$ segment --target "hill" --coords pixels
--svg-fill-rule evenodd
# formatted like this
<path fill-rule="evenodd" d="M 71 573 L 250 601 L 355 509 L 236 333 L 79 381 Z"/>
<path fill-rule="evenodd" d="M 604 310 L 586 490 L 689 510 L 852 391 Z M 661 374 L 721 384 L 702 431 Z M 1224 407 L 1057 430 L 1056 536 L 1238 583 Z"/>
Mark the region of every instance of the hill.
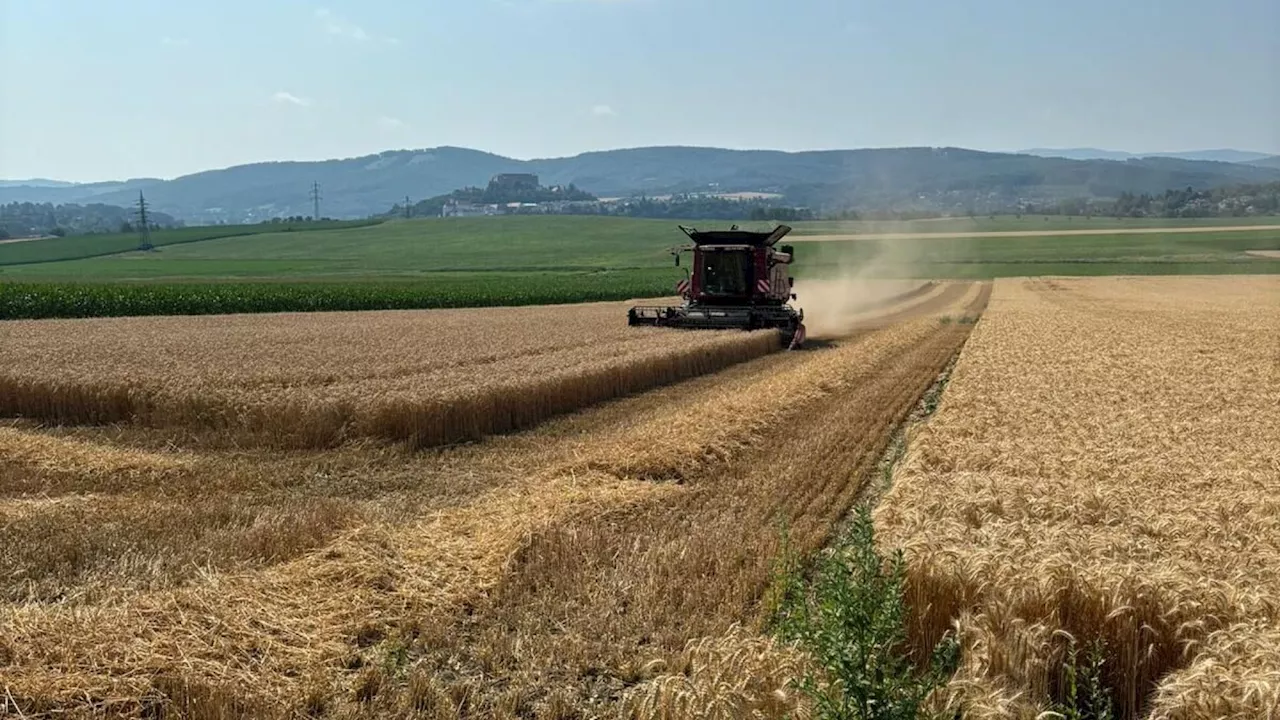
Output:
<path fill-rule="evenodd" d="M 24 186 L 35 187 L 71 187 L 77 184 L 72 182 L 46 179 L 47 178 L 30 178 L 32 179 L 12 180 L 0 180 L 0 187 L 20 187 Z"/>
<path fill-rule="evenodd" d="M 951 148 L 903 148 L 791 152 L 672 146 L 592 152 L 570 157 L 521 161 L 475 150 L 451 147 L 390 151 L 364 157 L 314 162 L 269 162 L 202 172 L 166 181 L 140 180 L 84 186 L 0 188 L 0 202 L 85 202 L 85 192 L 97 203 L 130 205 L 142 187 L 154 209 L 189 222 L 254 222 L 277 216 L 311 215 L 310 183 L 322 185 L 322 215 L 343 219 L 379 214 L 408 194 L 413 200 L 445 194 L 462 187 L 483 186 L 497 173 L 537 173 L 543 185 L 572 185 L 600 196 L 702 191 L 770 191 L 784 194 L 786 203 L 826 208 L 892 208 L 950 210 L 975 206 L 983 213 L 1024 201 L 1040 202 L 1068 198 L 1116 198 L 1123 192 L 1157 194 L 1171 188 L 1205 189 L 1235 183 L 1260 183 L 1280 180 L 1280 168 L 1165 158 L 1083 161 Z"/>
<path fill-rule="evenodd" d="M 138 192 L 167 181 L 154 178 L 141 178 L 122 181 L 112 181 L 92 183 L 63 183 L 49 180 L 9 181 L 0 184 L 0 204 L 21 203 L 83 204 L 91 202 L 127 206 L 136 201 Z"/>

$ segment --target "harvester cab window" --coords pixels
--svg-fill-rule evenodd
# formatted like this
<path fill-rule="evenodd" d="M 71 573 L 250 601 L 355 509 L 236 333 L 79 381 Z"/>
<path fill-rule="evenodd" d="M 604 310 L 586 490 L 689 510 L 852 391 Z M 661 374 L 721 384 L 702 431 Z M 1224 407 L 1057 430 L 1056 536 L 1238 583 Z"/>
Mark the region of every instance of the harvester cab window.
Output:
<path fill-rule="evenodd" d="M 748 294 L 749 280 L 748 276 L 751 268 L 749 253 L 742 251 L 714 251 L 703 254 L 703 275 L 702 290 L 705 294 L 728 296 L 744 296 Z"/>

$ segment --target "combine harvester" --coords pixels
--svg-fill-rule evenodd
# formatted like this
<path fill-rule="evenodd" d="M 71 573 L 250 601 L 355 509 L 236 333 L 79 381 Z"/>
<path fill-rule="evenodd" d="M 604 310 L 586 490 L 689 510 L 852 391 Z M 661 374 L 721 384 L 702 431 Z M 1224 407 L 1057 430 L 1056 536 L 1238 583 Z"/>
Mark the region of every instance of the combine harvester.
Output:
<path fill-rule="evenodd" d="M 729 231 L 701 231 L 683 226 L 678 226 L 694 243 L 672 249 L 676 265 L 680 266 L 680 253 L 693 252 L 693 271 L 677 284 L 677 291 L 684 299 L 684 303 L 678 307 L 636 306 L 628 311 L 628 325 L 654 325 L 667 327 L 705 329 L 778 329 L 782 345 L 790 349 L 800 348 L 806 339 L 802 312 L 790 306 L 787 301 L 797 298 L 792 291 L 794 279 L 788 275 L 786 267 L 793 261 L 793 246 L 785 245 L 775 249 L 775 244 L 792 230 L 784 224 L 769 232 L 740 231 L 736 225 Z"/>

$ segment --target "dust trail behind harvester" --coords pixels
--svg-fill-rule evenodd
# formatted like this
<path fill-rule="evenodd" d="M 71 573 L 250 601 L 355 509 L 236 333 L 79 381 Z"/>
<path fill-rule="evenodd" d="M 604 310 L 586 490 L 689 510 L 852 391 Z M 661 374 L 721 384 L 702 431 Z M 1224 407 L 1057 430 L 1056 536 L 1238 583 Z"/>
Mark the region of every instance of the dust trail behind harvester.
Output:
<path fill-rule="evenodd" d="M 795 284 L 796 304 L 804 309 L 809 338 L 830 339 L 847 335 L 879 305 L 893 297 L 917 288 L 924 282 L 915 268 L 923 260 L 921 244 L 894 240 L 866 240 L 840 244 L 847 250 L 828 256 L 831 251 L 826 248 L 820 265 L 806 265 L 807 276 L 797 278 Z M 814 247 L 801 245 L 799 252 Z M 877 232 L 892 232 L 876 228 Z"/>

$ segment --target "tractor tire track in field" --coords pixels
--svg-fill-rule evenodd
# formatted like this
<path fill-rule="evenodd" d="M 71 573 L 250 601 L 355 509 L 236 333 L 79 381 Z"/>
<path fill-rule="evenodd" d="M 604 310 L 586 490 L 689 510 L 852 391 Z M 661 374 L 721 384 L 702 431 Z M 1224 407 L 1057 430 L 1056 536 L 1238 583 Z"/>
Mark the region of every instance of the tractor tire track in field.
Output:
<path fill-rule="evenodd" d="M 791 550 L 805 557 L 825 546 L 874 473 L 894 433 L 967 340 L 972 323 L 940 323 L 918 342 L 901 346 L 859 370 L 822 398 L 795 408 L 788 418 L 771 426 L 748 451 L 680 488 L 607 513 L 576 518 L 539 530 L 516 556 L 512 569 L 475 613 L 429 633 L 435 638 L 418 663 L 415 692 L 450 698 L 465 690 L 477 715 L 521 711 L 511 702 L 560 704 L 605 715 L 626 715 L 627 690 L 660 669 L 678 664 L 678 655 L 692 638 L 724 635 L 736 623 L 756 624 L 782 541 L 779 524 L 786 524 Z M 991 292 L 987 282 L 964 308 L 966 314 L 980 314 Z M 953 303 L 972 286 L 960 285 L 946 294 Z"/>

